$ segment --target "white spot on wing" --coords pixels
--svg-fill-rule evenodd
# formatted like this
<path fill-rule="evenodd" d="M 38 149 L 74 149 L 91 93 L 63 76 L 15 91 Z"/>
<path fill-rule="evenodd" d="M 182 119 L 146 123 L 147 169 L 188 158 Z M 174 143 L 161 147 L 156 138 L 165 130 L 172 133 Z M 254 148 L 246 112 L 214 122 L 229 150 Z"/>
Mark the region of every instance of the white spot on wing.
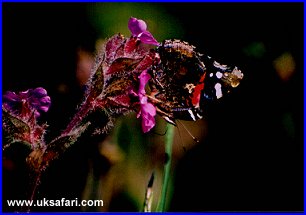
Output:
<path fill-rule="evenodd" d="M 193 110 L 188 110 L 188 111 L 190 115 L 194 122 L 195 121 L 196 121 L 195 117 L 192 111 Z"/>
<path fill-rule="evenodd" d="M 170 117 L 164 116 L 163 118 L 168 122 L 171 124 L 175 125 L 176 127 L 176 123 L 169 118 Z"/>
<path fill-rule="evenodd" d="M 222 85 L 219 83 L 215 84 L 215 87 L 214 87 L 216 91 L 216 95 L 217 99 L 221 98 L 223 96 L 222 93 L 222 89 L 221 91 Z"/>
<path fill-rule="evenodd" d="M 213 73 L 210 73 L 209 76 L 212 77 L 213 77 Z"/>
<path fill-rule="evenodd" d="M 217 72 L 216 75 L 216 76 L 218 79 L 222 78 L 223 74 L 221 72 Z"/>
<path fill-rule="evenodd" d="M 222 70 L 226 70 L 227 69 L 227 65 L 222 65 L 219 63 L 215 61 L 214 60 L 213 65 L 217 68 L 218 68 Z"/>

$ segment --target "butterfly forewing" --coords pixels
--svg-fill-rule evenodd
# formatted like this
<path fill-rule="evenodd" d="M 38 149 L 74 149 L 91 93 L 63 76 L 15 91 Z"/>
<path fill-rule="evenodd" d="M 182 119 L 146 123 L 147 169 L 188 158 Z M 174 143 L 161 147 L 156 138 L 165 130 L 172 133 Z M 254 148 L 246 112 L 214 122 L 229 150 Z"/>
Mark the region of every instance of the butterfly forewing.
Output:
<path fill-rule="evenodd" d="M 204 86 L 205 86 L 202 92 L 202 96 L 201 100 L 202 104 L 205 100 L 214 100 L 222 98 L 224 95 L 228 94 L 231 90 L 239 85 L 241 80 L 243 77 L 243 73 L 235 66 L 222 65 L 209 56 L 205 56 L 203 55 L 202 59 L 205 65 L 206 69 L 206 77 L 204 82 Z"/>

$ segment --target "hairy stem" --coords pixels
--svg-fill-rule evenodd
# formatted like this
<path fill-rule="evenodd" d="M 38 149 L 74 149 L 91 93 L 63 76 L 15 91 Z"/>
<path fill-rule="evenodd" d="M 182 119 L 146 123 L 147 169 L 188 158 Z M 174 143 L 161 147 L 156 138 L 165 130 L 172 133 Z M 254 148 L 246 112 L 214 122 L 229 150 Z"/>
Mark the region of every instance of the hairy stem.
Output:
<path fill-rule="evenodd" d="M 67 134 L 73 130 L 74 128 L 79 126 L 83 119 L 85 115 L 87 115 L 91 109 L 90 104 L 89 102 L 85 102 L 79 110 L 74 116 L 67 126 L 65 130 L 64 130 L 62 134 Z"/>
<path fill-rule="evenodd" d="M 84 104 L 75 115 L 68 125 L 64 132 L 58 137 L 53 140 L 47 145 L 45 150 L 39 150 L 39 155 L 37 156 L 31 153 L 28 158 L 30 158 L 30 163 L 37 171 L 33 178 L 34 178 L 33 186 L 31 188 L 31 194 L 29 200 L 33 201 L 38 190 L 40 183 L 42 174 L 46 169 L 49 165 L 50 162 L 56 159 L 68 149 L 82 134 L 86 130 L 90 123 L 88 121 L 85 125 L 81 125 L 84 116 L 88 114 L 91 108 L 88 104 Z M 30 212 L 31 206 L 27 206 L 26 208 L 22 208 L 22 211 Z M 67 136 L 67 138 L 64 137 Z"/>
<path fill-rule="evenodd" d="M 34 201 L 35 196 L 37 192 L 38 186 L 39 188 L 41 177 L 41 173 L 43 172 L 39 171 L 34 177 L 35 178 L 34 183 L 33 182 L 32 188 L 30 192 L 31 192 L 29 199 L 30 201 Z M 31 211 L 31 207 L 32 206 L 28 205 L 20 212 L 24 211 L 25 212 L 29 212 Z"/>

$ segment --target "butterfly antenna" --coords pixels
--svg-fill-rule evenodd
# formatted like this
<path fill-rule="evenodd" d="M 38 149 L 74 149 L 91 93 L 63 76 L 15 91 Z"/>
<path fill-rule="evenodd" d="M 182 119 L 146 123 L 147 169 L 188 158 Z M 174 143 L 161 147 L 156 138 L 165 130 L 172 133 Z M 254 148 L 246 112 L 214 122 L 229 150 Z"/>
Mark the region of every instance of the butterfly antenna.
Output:
<path fill-rule="evenodd" d="M 181 133 L 179 128 L 177 125 L 178 132 L 180 139 L 180 141 L 179 142 L 183 149 L 184 153 L 186 153 L 186 151 L 187 151 L 185 146 L 182 141 Z"/>
<path fill-rule="evenodd" d="M 192 138 L 194 141 L 194 142 L 199 143 L 200 141 L 193 135 L 192 134 L 181 121 L 178 121 L 183 127 Z"/>

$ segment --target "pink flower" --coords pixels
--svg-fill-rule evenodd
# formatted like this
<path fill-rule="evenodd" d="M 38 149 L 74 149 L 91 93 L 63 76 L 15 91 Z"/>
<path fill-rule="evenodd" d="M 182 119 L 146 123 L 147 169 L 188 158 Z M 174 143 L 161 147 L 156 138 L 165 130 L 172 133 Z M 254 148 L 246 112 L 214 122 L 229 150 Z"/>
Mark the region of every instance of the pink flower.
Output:
<path fill-rule="evenodd" d="M 155 120 L 156 110 L 155 106 L 147 101 L 147 95 L 146 97 L 145 87 L 147 83 L 151 77 L 147 72 L 147 70 L 144 70 L 140 75 L 139 77 L 140 81 L 138 93 L 138 95 L 140 103 L 140 110 L 137 116 L 138 119 L 141 115 L 142 121 L 142 129 L 144 133 L 146 133 L 150 131 L 155 125 Z"/>
<path fill-rule="evenodd" d="M 159 44 L 150 32 L 146 30 L 147 28 L 147 27 L 146 23 L 142 20 L 132 17 L 129 19 L 128 26 L 129 30 L 131 31 L 132 35 L 133 36 L 137 37 L 140 41 L 146 44 L 159 45 Z"/>
<path fill-rule="evenodd" d="M 17 93 L 9 91 L 6 92 L 3 96 L 3 105 L 8 109 L 15 113 L 19 114 L 24 117 L 29 116 L 31 116 L 34 111 L 35 117 L 39 117 L 40 116 L 40 112 L 47 112 L 51 104 L 51 100 L 49 96 L 47 95 L 47 91 L 43 88 L 39 87 L 35 89 L 31 89 Z"/>

